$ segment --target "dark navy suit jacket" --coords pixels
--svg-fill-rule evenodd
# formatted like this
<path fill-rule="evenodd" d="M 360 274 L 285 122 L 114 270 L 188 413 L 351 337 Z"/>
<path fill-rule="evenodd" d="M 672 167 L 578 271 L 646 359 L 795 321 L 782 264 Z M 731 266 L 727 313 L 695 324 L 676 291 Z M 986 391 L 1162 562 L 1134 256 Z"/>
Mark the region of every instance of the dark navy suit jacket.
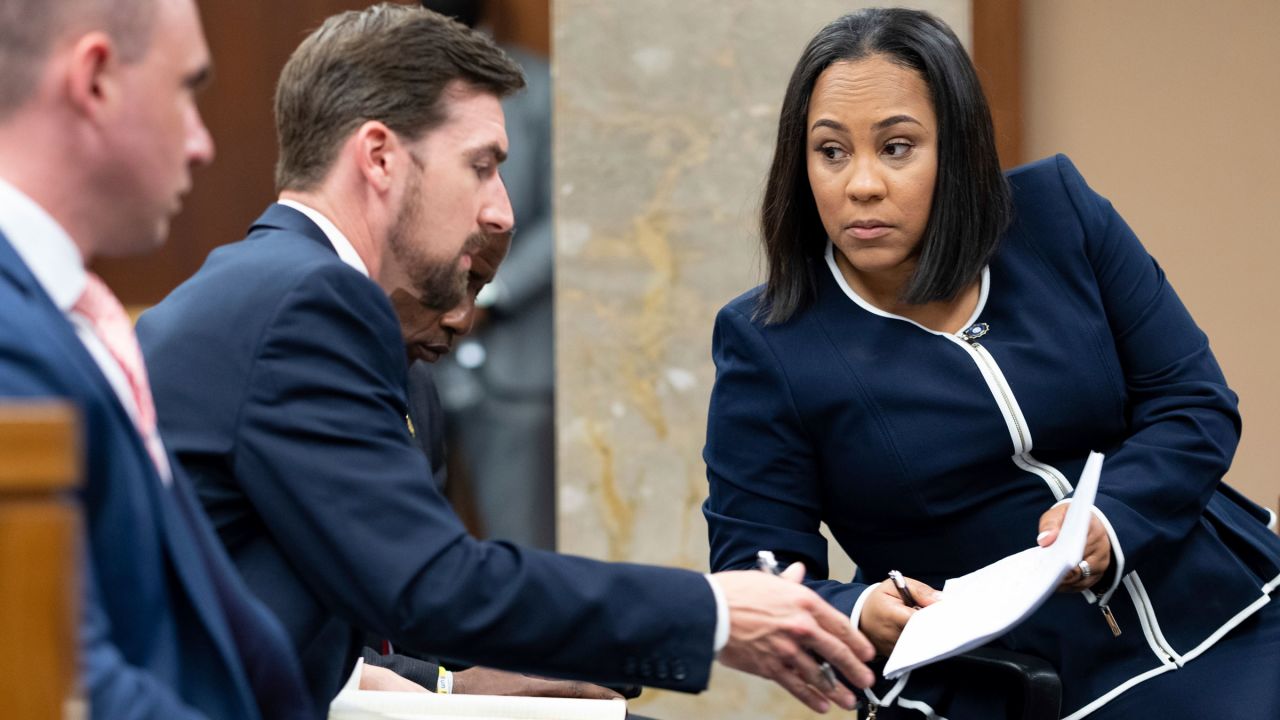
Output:
<path fill-rule="evenodd" d="M 363 630 L 419 651 L 489 666 L 602 682 L 640 683 L 692 692 L 705 687 L 711 665 L 715 602 L 703 576 L 682 570 L 615 564 L 522 549 L 507 543 L 471 539 L 431 480 L 425 458 L 408 433 L 405 417 L 406 357 L 398 322 L 387 297 L 376 284 L 342 262 L 318 227 L 295 210 L 275 204 L 254 224 L 246 240 L 215 250 L 198 273 L 140 319 L 139 330 L 167 443 L 195 482 L 201 501 L 248 584 L 280 617 L 300 651 L 316 699 L 333 697 L 358 651 Z"/>
<path fill-rule="evenodd" d="M 80 494 L 85 527 L 84 583 L 79 666 L 95 718 L 314 718 L 296 657 L 277 621 L 251 597 L 218 543 L 178 467 L 171 487 L 165 488 L 127 412 L 66 319 L 4 237 L 0 235 L 0 398 L 54 397 L 70 400 L 80 412 L 84 453 L 84 484 Z"/>
<path fill-rule="evenodd" d="M 1240 427 L 1235 395 L 1226 384 L 1208 343 L 1156 264 L 1109 202 L 1090 189 L 1070 161 L 1060 155 L 1010 172 L 1015 218 L 989 265 L 975 322 L 989 331 L 972 343 L 877 310 L 851 293 L 815 243 L 816 300 L 785 323 L 765 325 L 754 317 L 759 288 L 729 303 L 718 315 L 712 348 L 717 368 L 705 451 L 711 492 L 704 508 L 709 525 L 712 569 L 749 567 L 761 546 L 807 565 L 812 588 L 848 612 L 867 585 L 827 578 L 826 542 L 818 530 L 822 521 L 870 581 L 879 582 L 892 567 L 935 586 L 1035 544 L 1039 517 L 1070 490 L 1090 449 L 1106 452 L 1096 503 L 1111 534 L 1114 568 L 1090 594 L 1056 594 L 1027 621 L 998 642 L 1051 661 L 1064 679 L 1064 716 L 1105 698 L 1122 683 L 1175 668 L 1193 658 L 1264 603 L 1280 582 L 1280 539 L 1267 529 L 1268 513 L 1221 482 L 1236 448 Z M 1108 603 L 1123 632 L 1114 638 L 1097 604 Z M 917 702 L 930 696 L 913 678 L 901 695 Z"/>

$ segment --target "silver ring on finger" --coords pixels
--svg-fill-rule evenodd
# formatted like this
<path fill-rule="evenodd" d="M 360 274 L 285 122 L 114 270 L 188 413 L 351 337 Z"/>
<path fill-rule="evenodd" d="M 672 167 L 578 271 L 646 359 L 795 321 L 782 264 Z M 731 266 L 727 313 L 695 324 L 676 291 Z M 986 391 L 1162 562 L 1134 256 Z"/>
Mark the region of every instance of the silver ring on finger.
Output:
<path fill-rule="evenodd" d="M 1092 573 L 1091 568 L 1089 564 L 1086 560 L 1081 560 L 1077 566 L 1081 573 L 1081 578 L 1086 578 L 1090 577 Z"/>

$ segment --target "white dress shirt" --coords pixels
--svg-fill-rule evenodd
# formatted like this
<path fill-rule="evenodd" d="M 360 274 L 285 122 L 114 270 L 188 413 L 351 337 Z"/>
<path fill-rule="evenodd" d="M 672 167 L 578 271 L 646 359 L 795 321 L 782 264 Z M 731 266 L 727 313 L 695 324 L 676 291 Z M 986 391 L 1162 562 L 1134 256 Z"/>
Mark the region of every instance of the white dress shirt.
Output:
<path fill-rule="evenodd" d="M 46 293 L 73 326 L 77 336 L 110 384 L 120 402 L 137 426 L 138 409 L 127 375 L 94 331 L 88 319 L 72 309 L 87 285 L 87 276 L 82 255 L 64 228 L 35 201 L 0 177 L 0 229 Z M 158 453 L 157 462 L 162 481 L 167 485 L 172 481 L 172 472 L 164 453 Z"/>

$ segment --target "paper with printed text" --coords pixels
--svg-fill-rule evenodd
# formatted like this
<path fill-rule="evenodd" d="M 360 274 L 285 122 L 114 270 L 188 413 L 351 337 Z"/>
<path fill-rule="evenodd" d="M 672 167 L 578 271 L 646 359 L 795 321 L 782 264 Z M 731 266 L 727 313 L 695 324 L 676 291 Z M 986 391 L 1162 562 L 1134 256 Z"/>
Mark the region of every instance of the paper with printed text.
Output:
<path fill-rule="evenodd" d="M 943 599 L 916 612 L 907 623 L 883 671 L 886 679 L 894 679 L 911 670 L 967 651 L 1003 634 L 1027 618 L 1047 600 L 1065 575 L 1081 561 L 1092 517 L 1092 509 L 1101 471 L 1103 455 L 1091 453 L 1077 483 L 1057 540 L 1048 547 L 1033 546 L 966 575 L 946 581 L 942 589 Z"/>

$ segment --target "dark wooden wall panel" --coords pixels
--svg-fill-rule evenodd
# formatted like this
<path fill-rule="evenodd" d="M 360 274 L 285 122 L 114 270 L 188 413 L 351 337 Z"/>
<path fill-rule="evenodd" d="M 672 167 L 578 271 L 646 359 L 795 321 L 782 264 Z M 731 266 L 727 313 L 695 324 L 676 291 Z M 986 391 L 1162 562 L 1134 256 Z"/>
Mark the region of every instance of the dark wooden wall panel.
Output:
<path fill-rule="evenodd" d="M 1023 160 L 1022 36 L 1021 0 L 973 0 L 973 58 L 990 105 L 995 126 L 997 145 L 1002 165 L 1007 168 L 1021 164 Z"/>
<path fill-rule="evenodd" d="M 197 270 L 209 252 L 217 246 L 240 239 L 254 219 L 274 197 L 273 170 L 277 155 L 272 110 L 275 81 L 289 55 L 305 35 L 332 13 L 370 6 L 369 0 L 205 0 L 199 4 L 215 67 L 215 80 L 202 97 L 199 105 L 216 145 L 216 158 L 211 166 L 194 171 L 194 188 L 172 225 L 169 241 L 160 251 L 147 257 L 98 261 L 95 266 L 127 306 L 152 305 Z M 549 0 L 491 0 L 490 21 L 498 41 L 514 43 L 544 54 L 550 50 Z"/>
<path fill-rule="evenodd" d="M 294 0 L 284 3 L 255 0 L 207 0 L 200 6 L 215 65 L 215 81 L 201 99 L 201 108 L 218 149 L 213 166 L 196 170 L 194 191 L 187 197 L 183 210 L 173 221 L 170 240 L 162 250 L 144 258 L 99 261 L 95 266 L 127 305 L 152 305 L 195 271 L 214 247 L 241 238 L 248 225 L 273 197 L 272 170 L 277 156 L 270 105 L 278 72 L 303 36 L 331 13 L 368 6 L 365 0 Z M 1002 163 L 1007 167 L 1022 161 L 1021 24 L 1020 0 L 973 0 L 973 56 L 992 106 Z M 497 38 L 545 54 L 550 52 L 549 0 L 493 0 L 488 18 Z"/>
<path fill-rule="evenodd" d="M 173 220 L 169 241 L 161 251 L 147 257 L 100 261 L 94 265 L 127 305 L 150 305 L 162 299 L 171 289 L 195 272 L 212 248 L 241 238 L 250 224 L 274 197 L 272 176 L 276 155 L 272 105 L 275 81 L 289 55 L 307 32 L 332 13 L 369 6 L 368 0 L 292 0 L 285 2 L 254 0 L 206 0 L 199 5 L 214 62 L 215 81 L 201 96 L 200 107 L 216 145 L 216 158 L 211 166 L 195 170 L 193 191 L 186 198 L 183 211 Z"/>
<path fill-rule="evenodd" d="M 551 57 L 550 0 L 488 0 L 486 8 L 486 22 L 491 28 L 494 36 L 500 43 L 516 45 L 545 57 Z"/>

